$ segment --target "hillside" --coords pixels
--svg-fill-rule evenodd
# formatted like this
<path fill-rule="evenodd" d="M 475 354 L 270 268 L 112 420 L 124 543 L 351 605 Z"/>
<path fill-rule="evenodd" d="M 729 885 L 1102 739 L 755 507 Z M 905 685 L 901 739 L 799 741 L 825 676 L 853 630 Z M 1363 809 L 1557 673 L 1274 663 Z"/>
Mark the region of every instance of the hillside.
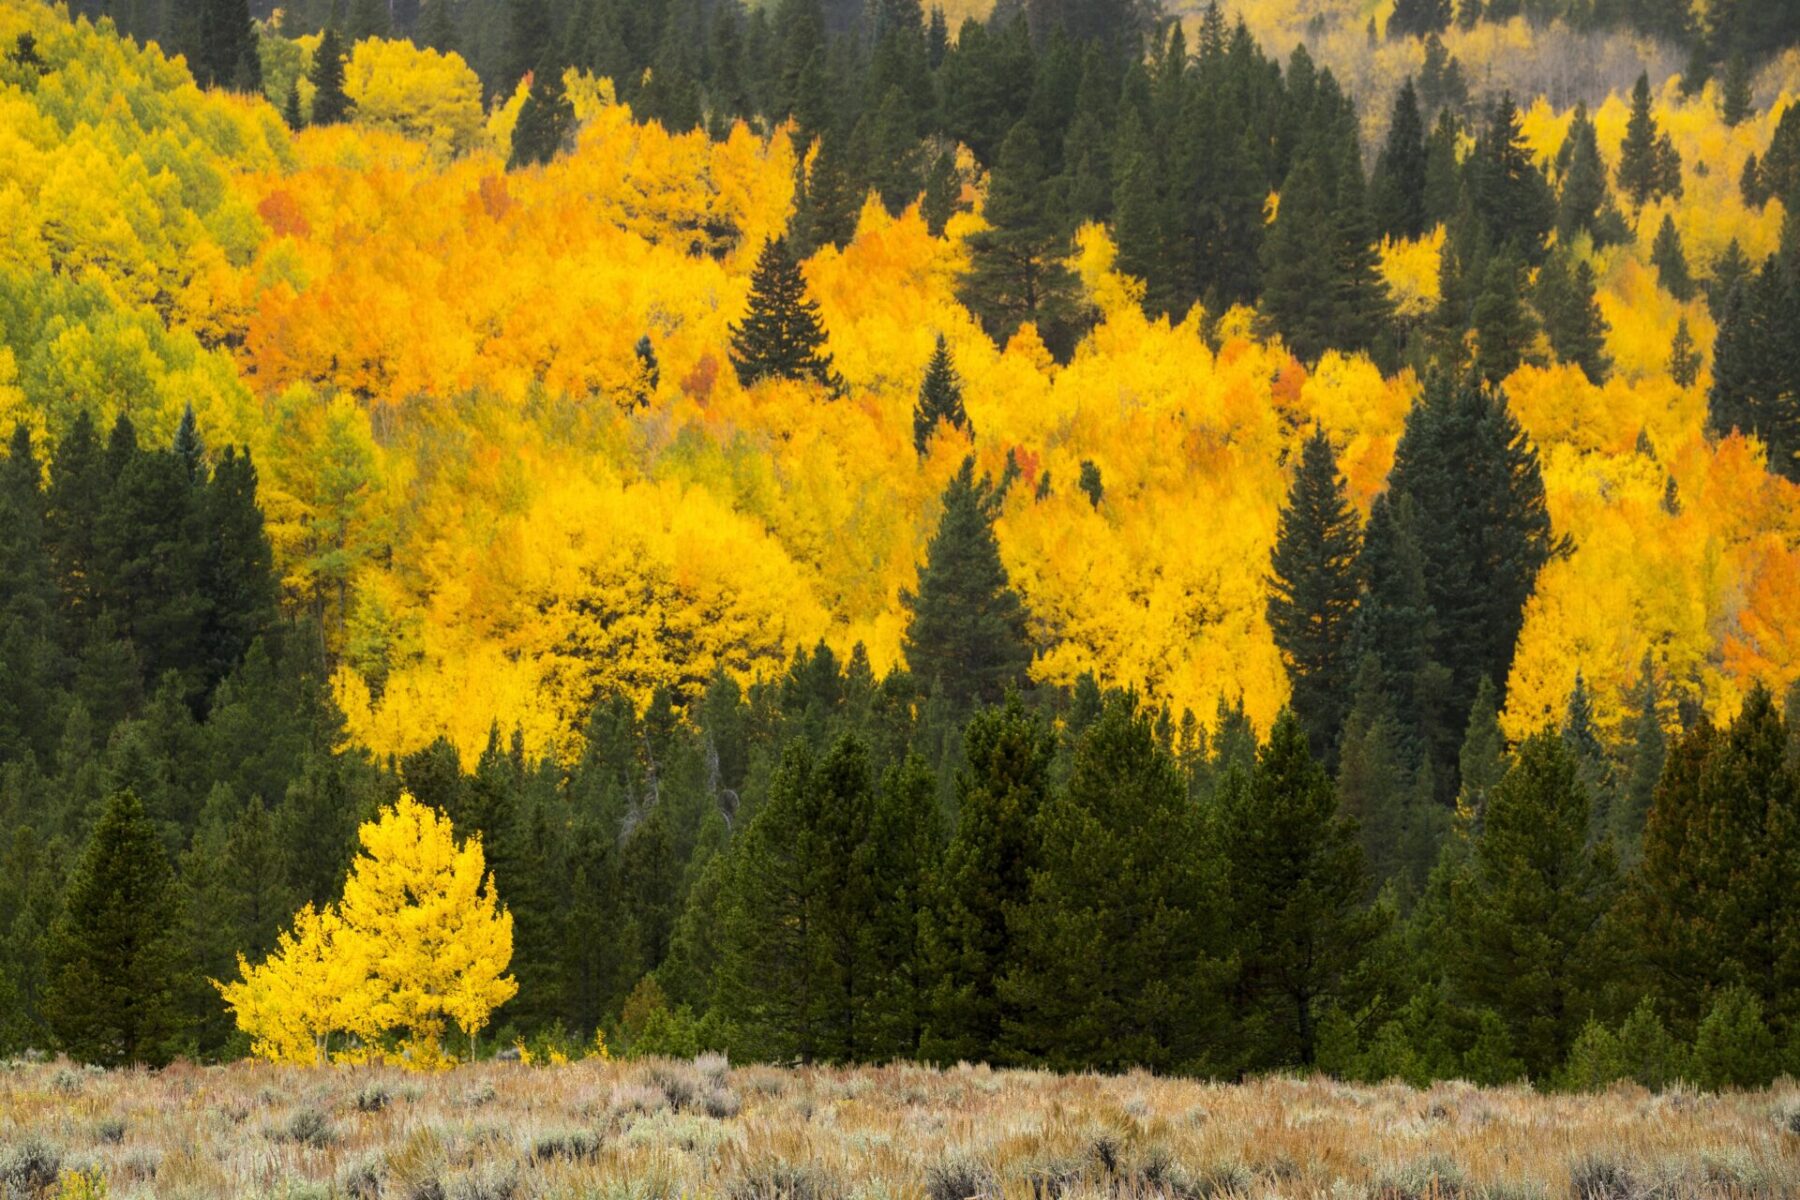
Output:
<path fill-rule="evenodd" d="M 1042 0 L 951 20 L 907 1 L 371 0 L 270 10 L 239 0 L 153 0 L 106 15 L 0 0 L 0 1053 L 53 1049 L 101 1065 L 240 1058 L 439 1067 L 510 1045 L 564 1058 L 610 1038 L 621 1053 L 789 1062 L 963 1061 L 1232 1078 L 1304 1067 L 1348 1080 L 1755 1089 L 1800 1062 L 1800 37 L 1788 4 L 1483 0 L 1158 9 L 1132 0 Z"/>

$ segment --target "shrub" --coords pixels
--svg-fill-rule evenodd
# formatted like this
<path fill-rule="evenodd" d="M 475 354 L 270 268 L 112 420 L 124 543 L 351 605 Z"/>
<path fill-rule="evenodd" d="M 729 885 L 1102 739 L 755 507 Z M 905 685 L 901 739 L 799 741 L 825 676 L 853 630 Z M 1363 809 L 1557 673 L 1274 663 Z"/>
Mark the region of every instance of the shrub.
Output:
<path fill-rule="evenodd" d="M 336 1141 L 336 1132 L 329 1118 L 319 1109 L 309 1107 L 300 1109 L 293 1113 L 281 1132 L 280 1139 L 319 1148 L 329 1146 Z"/>
<path fill-rule="evenodd" d="M 6 1148 L 0 1155 L 0 1192 L 9 1200 L 46 1194 L 57 1181 L 62 1167 L 62 1155 L 57 1148 L 38 1138 L 30 1138 Z"/>
<path fill-rule="evenodd" d="M 354 1105 L 358 1112 L 371 1113 L 382 1111 L 390 1105 L 392 1097 L 387 1088 L 379 1084 L 370 1084 L 359 1090 L 354 1099 Z"/>
<path fill-rule="evenodd" d="M 724 1120 L 737 1116 L 740 1110 L 740 1103 L 735 1093 L 725 1087 L 709 1087 L 702 1095 L 698 1104 L 699 1110 L 715 1120 Z"/>
<path fill-rule="evenodd" d="M 972 1197 L 991 1195 L 998 1193 L 998 1180 L 991 1168 L 979 1160 L 966 1156 L 959 1156 L 930 1165 L 926 1173 L 925 1192 L 928 1200 L 968 1200 Z"/>
<path fill-rule="evenodd" d="M 839 1200 L 844 1192 L 835 1179 L 819 1166 L 807 1163 L 767 1162 L 745 1168 L 726 1180 L 723 1186 L 724 1200 Z"/>
<path fill-rule="evenodd" d="M 1631 1170 L 1615 1159 L 1590 1155 L 1577 1160 L 1570 1167 L 1570 1200 L 1631 1200 L 1638 1192 L 1637 1180 Z"/>
<path fill-rule="evenodd" d="M 1390 1166 L 1377 1177 L 1376 1193 L 1385 1200 L 1455 1200 L 1469 1192 L 1463 1170 L 1452 1160 L 1442 1154 L 1431 1154 L 1421 1158 Z"/>
<path fill-rule="evenodd" d="M 108 1144 L 116 1145 L 123 1141 L 126 1131 L 126 1122 L 120 1118 L 113 1117 L 100 1120 L 97 1124 L 95 1130 L 96 1140 Z"/>
<path fill-rule="evenodd" d="M 558 1160 L 576 1162 L 593 1157 L 600 1149 L 601 1139 L 595 1132 L 582 1129 L 566 1129 L 546 1132 L 539 1135 L 533 1143 L 531 1157 L 534 1162 L 542 1162 Z"/>

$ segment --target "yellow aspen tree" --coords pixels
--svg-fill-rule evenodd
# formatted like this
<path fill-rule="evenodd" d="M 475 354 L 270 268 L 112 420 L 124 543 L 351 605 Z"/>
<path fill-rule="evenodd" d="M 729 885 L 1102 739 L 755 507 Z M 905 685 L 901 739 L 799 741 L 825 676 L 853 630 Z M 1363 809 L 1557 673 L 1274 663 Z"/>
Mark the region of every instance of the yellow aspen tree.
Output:
<path fill-rule="evenodd" d="M 329 1060 L 333 1033 L 370 1037 L 377 1031 L 369 1023 L 368 967 L 355 939 L 345 936 L 342 921 L 331 908 L 316 909 L 309 903 L 296 915 L 292 929 L 280 933 L 275 949 L 264 962 L 253 967 L 239 954 L 240 981 L 228 984 L 212 981 L 234 1013 L 239 1027 L 251 1037 L 253 1054 L 270 1061 L 298 1065 L 321 1065 Z"/>
<path fill-rule="evenodd" d="M 447 1022 L 452 1022 L 473 1041 L 494 1009 L 517 993 L 517 982 L 505 973 L 513 952 L 513 918 L 499 903 L 486 869 L 479 836 L 457 842 L 450 819 L 402 792 L 395 805 L 358 830 L 362 851 L 353 864 L 339 909 L 344 932 L 367 965 L 370 1023 L 401 1036 L 402 1055 L 414 1066 L 425 1067 L 440 1063 Z"/>

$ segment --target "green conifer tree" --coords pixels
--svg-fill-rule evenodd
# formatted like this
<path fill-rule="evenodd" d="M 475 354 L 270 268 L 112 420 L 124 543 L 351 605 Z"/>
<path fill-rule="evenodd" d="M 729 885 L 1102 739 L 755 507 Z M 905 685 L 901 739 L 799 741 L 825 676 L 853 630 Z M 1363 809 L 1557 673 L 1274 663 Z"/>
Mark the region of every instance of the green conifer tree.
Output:
<path fill-rule="evenodd" d="M 1670 214 L 1666 214 L 1653 242 L 1651 262 L 1656 267 L 1660 286 L 1676 299 L 1685 302 L 1693 297 L 1694 285 L 1680 237 Z"/>
<path fill-rule="evenodd" d="M 342 37 L 334 27 L 328 24 L 314 50 L 309 78 L 315 88 L 310 113 L 310 123 L 314 125 L 331 125 L 347 121 L 352 105 L 344 91 L 344 53 Z"/>
<path fill-rule="evenodd" d="M 1545 732 L 1523 743 L 1515 762 L 1489 797 L 1482 830 L 1469 863 L 1451 884 L 1456 919 L 1451 929 L 1450 968 L 1459 992 L 1469 1003 L 1493 1009 L 1505 1023 L 1514 1049 L 1534 1078 L 1546 1078 L 1562 1063 L 1615 967 L 1604 924 L 1617 890 L 1616 867 L 1609 844 L 1589 842 L 1589 800 L 1578 778 L 1578 763 L 1560 736 Z"/>
<path fill-rule="evenodd" d="M 806 292 L 806 284 L 784 240 L 766 241 L 753 272 L 749 311 L 741 322 L 731 327 L 732 361 L 741 383 L 747 387 L 767 378 L 810 380 L 826 387 L 838 386 L 829 355 L 824 352 L 825 336 L 816 302 Z"/>
<path fill-rule="evenodd" d="M 107 1066 L 134 1064 L 165 1065 L 174 1054 L 182 1031 L 177 1000 L 179 907 L 167 855 L 154 823 L 135 794 L 120 791 L 108 800 L 69 882 L 64 911 L 54 929 L 49 950 L 50 988 L 46 1009 L 60 1045 L 75 1059 Z"/>
<path fill-rule="evenodd" d="M 939 334 L 923 380 L 914 413 L 914 442 L 917 453 L 924 456 L 933 432 L 940 421 L 972 435 L 972 430 L 962 403 L 961 387 L 953 366 L 945 337 Z"/>
<path fill-rule="evenodd" d="M 956 712 L 966 712 L 977 702 L 997 703 L 1010 687 L 1022 681 L 1032 655 L 1026 637 L 1024 607 L 1009 583 L 992 527 L 995 494 L 987 482 L 974 480 L 974 460 L 968 457 L 945 490 L 938 529 L 929 542 L 916 591 L 902 594 L 911 615 L 902 645 L 910 671 L 921 682 L 938 688 Z"/>
<path fill-rule="evenodd" d="M 1013 971 L 1016 948 L 1012 926 L 1027 897 L 1031 874 L 1038 863 L 1036 817 L 1049 796 L 1054 740 L 1045 725 L 1013 693 L 1002 706 L 980 710 L 969 722 L 964 737 L 964 764 L 956 778 L 957 824 L 947 850 L 927 930 L 934 978 L 930 1021 L 922 1046 L 925 1057 L 941 1062 L 997 1060 L 1004 1030 L 1020 1020 L 1017 1010 L 1000 996 L 999 981 Z"/>
<path fill-rule="evenodd" d="M 1292 688 L 1291 703 L 1317 759 L 1334 762 L 1338 734 L 1348 702 L 1353 666 L 1350 654 L 1359 589 L 1357 569 L 1361 535 L 1327 434 L 1320 428 L 1306 443 L 1277 527 L 1269 584 L 1268 621 L 1286 662 Z"/>
<path fill-rule="evenodd" d="M 1370 189 L 1371 210 L 1377 232 L 1393 238 L 1419 238 L 1428 228 L 1426 196 L 1429 161 L 1425 129 L 1416 91 L 1410 76 L 1403 84 L 1396 97 L 1385 142 L 1376 162 Z"/>
<path fill-rule="evenodd" d="M 1238 973 L 1233 987 L 1249 1067 L 1315 1063 L 1321 1013 L 1335 1004 L 1354 1012 L 1363 999 L 1349 994 L 1349 984 L 1380 928 L 1385 910 L 1364 908 L 1367 880 L 1356 827 L 1341 817 L 1331 779 L 1308 751 L 1306 733 L 1291 713 L 1278 718 L 1250 776 L 1232 775 L 1222 791 L 1216 821 Z"/>

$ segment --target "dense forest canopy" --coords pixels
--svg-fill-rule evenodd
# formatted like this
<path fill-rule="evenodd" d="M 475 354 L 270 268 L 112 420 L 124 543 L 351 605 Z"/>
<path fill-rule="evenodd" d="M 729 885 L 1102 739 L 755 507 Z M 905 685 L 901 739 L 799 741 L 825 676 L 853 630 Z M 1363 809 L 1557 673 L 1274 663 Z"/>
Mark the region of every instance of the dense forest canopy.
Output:
<path fill-rule="evenodd" d="M 510 918 L 516 991 L 493 1019 L 507 1034 L 833 1060 L 914 1056 L 1238 1072 L 1298 1063 L 1369 1075 L 1760 1080 L 1800 1052 L 1791 879 L 1800 782 L 1782 713 L 1800 665 L 1800 16 L 1775 0 L 1214 5 L 1180 12 L 1091 0 L 949 12 L 912 3 L 366 0 L 265 10 L 238 0 L 154 0 L 87 12 L 0 0 L 0 739 L 0 1047 L 59 1045 L 115 1061 L 246 1050 L 211 980 L 279 949 L 295 910 L 334 914 L 362 824 L 407 793 L 480 840 Z M 116 1029 L 95 972 L 122 996 L 155 980 L 157 1023 Z M 118 979 L 92 961 L 105 938 L 135 947 Z M 129 866 L 137 918 L 101 902 Z"/>

